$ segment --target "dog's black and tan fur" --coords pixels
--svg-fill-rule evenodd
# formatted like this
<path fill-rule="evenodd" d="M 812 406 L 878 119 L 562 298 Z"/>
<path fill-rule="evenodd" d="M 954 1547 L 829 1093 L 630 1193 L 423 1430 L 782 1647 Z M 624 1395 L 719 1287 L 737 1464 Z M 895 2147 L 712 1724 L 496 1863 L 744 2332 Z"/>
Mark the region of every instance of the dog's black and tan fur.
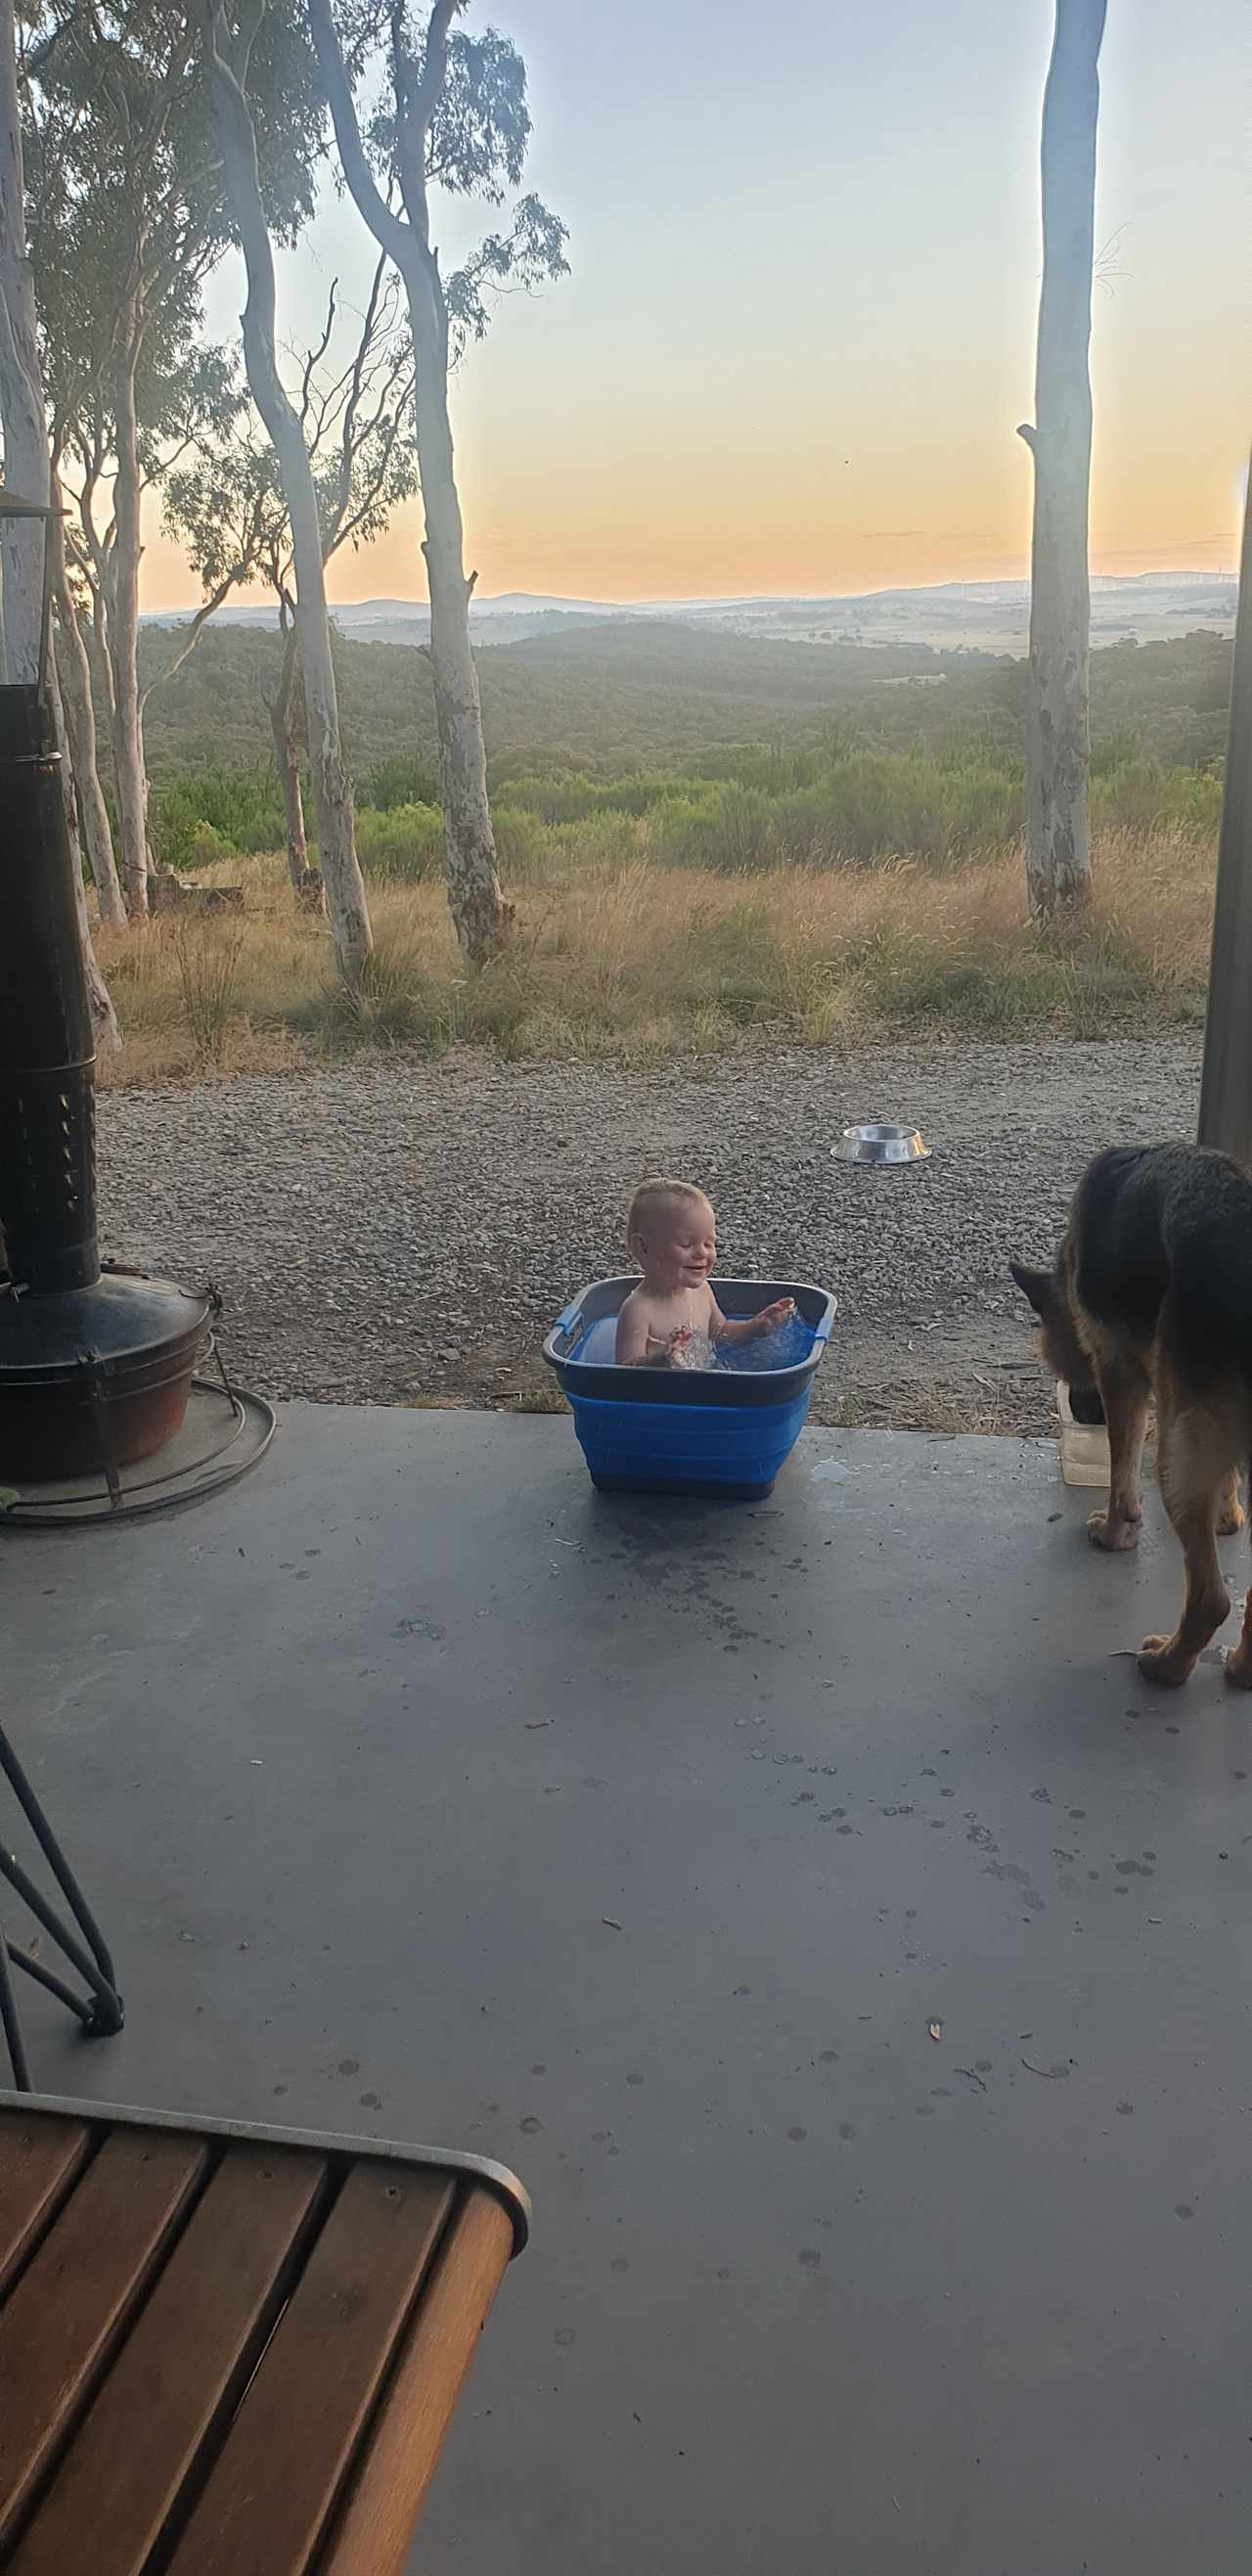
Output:
<path fill-rule="evenodd" d="M 1133 1548 L 1142 1519 L 1141 1463 L 1149 1402 L 1156 1413 L 1159 1488 L 1184 1553 L 1186 1584 L 1183 1612 L 1174 1635 L 1146 1639 L 1139 1663 L 1146 1677 L 1167 1686 L 1183 1683 L 1231 1607 L 1217 1557 L 1215 1538 L 1242 1525 L 1237 1479 L 1252 1455 L 1252 1182 L 1229 1157 L 1197 1147 L 1165 1146 L 1107 1149 L 1090 1164 L 1078 1188 L 1054 1269 L 1040 1272 L 1012 1263 L 1012 1275 L 1039 1317 L 1043 1358 L 1069 1387 L 1075 1419 L 1107 1422 L 1111 1468 L 1109 1506 L 1089 1519 L 1090 1537 L 1104 1549 Z M 1239 1641 L 1226 1660 L 1227 1678 L 1238 1687 L 1252 1688 L 1252 1595 Z"/>

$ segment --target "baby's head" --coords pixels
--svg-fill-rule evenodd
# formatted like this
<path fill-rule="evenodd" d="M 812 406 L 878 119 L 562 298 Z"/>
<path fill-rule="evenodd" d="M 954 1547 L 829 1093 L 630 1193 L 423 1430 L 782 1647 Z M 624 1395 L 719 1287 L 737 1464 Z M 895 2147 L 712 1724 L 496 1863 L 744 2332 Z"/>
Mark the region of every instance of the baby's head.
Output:
<path fill-rule="evenodd" d="M 706 1281 L 716 1265 L 716 1219 L 711 1203 L 703 1192 L 691 1184 L 658 1176 L 643 1182 L 635 1192 L 629 1211 L 627 1233 L 629 1248 L 649 1287 L 671 1293 Z"/>

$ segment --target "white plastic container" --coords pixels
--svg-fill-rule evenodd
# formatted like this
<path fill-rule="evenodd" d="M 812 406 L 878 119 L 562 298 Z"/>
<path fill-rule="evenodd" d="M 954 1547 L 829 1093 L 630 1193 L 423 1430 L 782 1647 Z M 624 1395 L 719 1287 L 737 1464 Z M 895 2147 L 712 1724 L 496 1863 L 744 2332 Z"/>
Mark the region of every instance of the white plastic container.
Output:
<path fill-rule="evenodd" d="M 1068 1390 L 1064 1382 L 1057 1382 L 1057 1399 L 1060 1422 L 1060 1454 L 1063 1479 L 1071 1487 L 1108 1490 L 1110 1484 L 1111 1470 L 1107 1429 L 1103 1424 L 1091 1426 L 1076 1422 L 1070 1406 Z"/>

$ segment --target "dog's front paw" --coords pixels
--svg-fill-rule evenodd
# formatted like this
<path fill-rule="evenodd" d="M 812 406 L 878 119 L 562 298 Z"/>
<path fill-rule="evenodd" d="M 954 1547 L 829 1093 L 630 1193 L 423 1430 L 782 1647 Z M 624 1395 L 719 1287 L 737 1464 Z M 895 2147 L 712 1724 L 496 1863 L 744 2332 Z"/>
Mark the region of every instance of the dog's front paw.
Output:
<path fill-rule="evenodd" d="M 1246 1516 L 1244 1509 L 1236 1497 L 1223 1504 L 1217 1524 L 1217 1532 L 1219 1536 L 1229 1536 L 1239 1531 L 1245 1526 Z"/>
<path fill-rule="evenodd" d="M 1117 1552 L 1133 1549 L 1138 1543 L 1142 1526 L 1142 1516 L 1125 1514 L 1115 1518 L 1109 1510 L 1091 1513 L 1086 1524 L 1088 1534 L 1093 1544 L 1106 1551 Z"/>
<path fill-rule="evenodd" d="M 1139 1669 L 1143 1677 L 1159 1687 L 1175 1688 L 1185 1683 L 1194 1667 L 1195 1657 L 1187 1655 L 1180 1656 L 1174 1640 L 1151 1635 L 1144 1640 L 1138 1660 Z"/>
<path fill-rule="evenodd" d="M 1246 1639 L 1242 1640 L 1226 1655 L 1224 1667 L 1226 1681 L 1233 1687 L 1243 1690 L 1252 1690 L 1252 1649 Z"/>

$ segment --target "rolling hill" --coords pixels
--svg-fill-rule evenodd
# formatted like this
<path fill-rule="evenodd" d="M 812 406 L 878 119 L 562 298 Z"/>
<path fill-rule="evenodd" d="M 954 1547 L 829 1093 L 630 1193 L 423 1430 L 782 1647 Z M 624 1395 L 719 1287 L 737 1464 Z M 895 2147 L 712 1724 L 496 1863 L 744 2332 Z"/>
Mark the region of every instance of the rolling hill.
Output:
<path fill-rule="evenodd" d="M 905 641 L 886 647 L 764 640 L 670 620 L 613 618 L 560 629 L 479 652 L 479 666 L 489 757 L 496 777 L 520 766 L 578 769 L 605 776 L 639 769 L 685 771 L 730 744 L 785 741 L 851 726 L 869 742 L 1020 752 L 1025 666 L 1018 660 L 934 649 Z M 241 623 L 211 626 L 183 672 L 149 697 L 146 727 L 150 771 L 157 782 L 187 770 L 265 765 L 272 745 L 263 694 L 276 675 L 280 643 L 274 631 Z M 1219 758 L 1224 747 L 1231 655 L 1230 640 L 1204 631 L 1178 641 L 1113 645 L 1093 655 L 1093 724 L 1096 734 L 1128 729 L 1162 761 L 1199 765 Z M 355 640 L 339 629 L 336 645 L 347 747 L 358 771 L 403 750 L 434 754 L 434 722 L 428 661 L 409 644 Z M 146 624 L 140 637 L 143 676 L 153 679 L 172 656 L 176 638 L 158 624 Z"/>

